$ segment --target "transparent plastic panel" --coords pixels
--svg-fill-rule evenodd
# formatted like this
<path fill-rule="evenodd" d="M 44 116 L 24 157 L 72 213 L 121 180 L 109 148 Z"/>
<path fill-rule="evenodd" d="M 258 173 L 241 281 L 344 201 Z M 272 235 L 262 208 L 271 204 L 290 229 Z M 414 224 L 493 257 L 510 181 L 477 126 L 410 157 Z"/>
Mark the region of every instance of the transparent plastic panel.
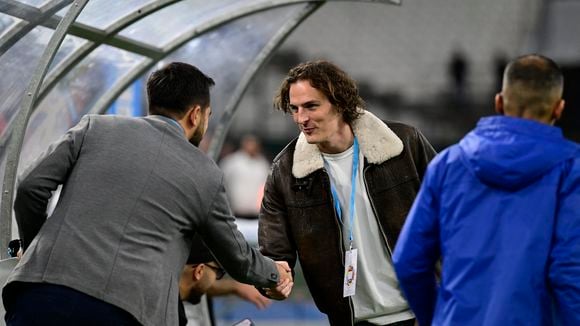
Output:
<path fill-rule="evenodd" d="M 19 166 L 19 171 L 25 168 L 53 142 L 61 136 L 71 127 L 78 123 L 82 116 L 88 113 L 92 107 L 106 91 L 110 89 L 114 83 L 142 61 L 143 57 L 105 45 L 102 45 L 86 58 L 63 78 L 39 105 L 30 120 L 27 130 L 21 155 L 21 162 Z"/>
<path fill-rule="evenodd" d="M 210 1 L 204 0 L 184 0 L 167 7 L 139 21 L 120 32 L 120 35 L 153 45 L 163 47 L 167 45 L 179 35 L 176 31 L 187 32 L 218 17 L 238 12 L 242 8 L 257 4 L 272 1 L 256 0 L 214 0 Z"/>
<path fill-rule="evenodd" d="M 0 76 L 2 76 L 2 81 L 0 84 L 0 106 L 0 180 L 4 180 L 6 154 L 7 154 L 6 148 L 9 139 L 7 131 L 14 118 L 17 111 L 20 107 L 23 96 L 26 89 L 29 85 L 31 77 L 46 46 L 53 32 L 52 30 L 39 27 L 32 30 L 9 49 L 0 58 Z M 0 191 L 3 191 L 3 182 L 0 182 Z"/>
<path fill-rule="evenodd" d="M 150 3 L 156 2 L 154 0 L 94 0 L 89 1 L 77 19 L 78 22 L 100 29 L 106 29 L 121 18 L 129 14 Z M 62 17 L 66 12 L 66 10 L 62 10 L 57 14 Z"/>
<path fill-rule="evenodd" d="M 40 27 L 36 27 L 19 41 L 0 57 L 0 76 L 2 76 L 2 81 L 0 85 L 0 125 L 0 146 L 4 146 L 5 142 L 5 132 L 19 108 L 23 94 L 29 85 L 32 75 L 38 64 L 40 58 L 53 32 L 53 30 Z"/>
<path fill-rule="evenodd" d="M 1 13 L 0 14 L 0 39 L 7 32 L 15 25 L 22 20 L 12 16 Z"/>
<path fill-rule="evenodd" d="M 131 84 L 117 99 L 107 110 L 106 114 L 111 114 L 125 116 L 130 116 L 134 117 L 147 115 L 146 82 L 146 75 Z"/>
<path fill-rule="evenodd" d="M 66 35 L 53 60 L 49 68 L 47 77 L 51 72 L 51 71 L 66 58 L 71 55 L 74 51 L 78 49 L 85 44 L 89 42 L 85 40 L 71 35 Z"/>
<path fill-rule="evenodd" d="M 211 93 L 211 99 L 212 115 L 208 132 L 204 142 L 207 143 L 226 106 L 230 100 L 233 92 L 247 69 L 267 43 L 293 14 L 307 5 L 299 3 L 298 5 L 286 6 L 257 13 L 231 22 L 201 36 L 187 43 L 164 60 L 160 65 L 173 61 L 181 61 L 190 63 L 198 67 L 205 73 L 214 79 L 216 84 Z"/>
<path fill-rule="evenodd" d="M 29 122 L 21 155 L 20 172 L 24 169 L 53 142 L 79 121 L 117 80 L 139 64 L 144 58 L 106 45 L 102 45 L 67 75 L 39 105 Z M 209 135 L 218 121 L 233 92 L 246 70 L 274 34 L 294 12 L 301 9 L 306 5 L 300 4 L 265 11 L 233 21 L 199 37 L 187 43 L 164 59 L 159 66 L 172 61 L 183 61 L 196 65 L 216 81 L 216 85 L 212 90 L 212 116 Z M 126 101 L 137 101 L 135 97 L 141 97 L 141 111 L 132 103 L 134 111 L 128 113 L 117 110 L 116 114 L 137 115 L 145 114 L 146 101 L 142 98 L 144 94 L 133 87 L 131 97 L 120 97 L 116 104 Z M 142 79 L 141 90 L 145 86 Z"/>

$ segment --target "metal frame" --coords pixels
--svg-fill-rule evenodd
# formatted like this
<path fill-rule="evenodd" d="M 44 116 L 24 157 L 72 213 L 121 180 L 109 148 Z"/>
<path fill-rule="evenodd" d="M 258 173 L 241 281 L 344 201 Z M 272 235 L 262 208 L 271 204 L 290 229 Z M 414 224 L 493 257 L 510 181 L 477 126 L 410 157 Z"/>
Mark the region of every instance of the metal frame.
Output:
<path fill-rule="evenodd" d="M 14 129 L 15 137 L 10 137 L 7 148 L 7 154 L 5 170 L 3 181 L 2 201 L 0 204 L 0 238 L 0 258 L 7 258 L 7 240 L 11 238 L 13 192 L 15 184 L 15 180 L 25 131 L 39 90 L 47 70 L 66 34 L 69 27 L 87 4 L 88 0 L 76 0 L 59 24 L 51 38 L 42 56 L 32 77 L 17 115 L 13 124 L 15 125 Z"/>
<path fill-rule="evenodd" d="M 299 12 L 287 23 L 279 30 L 260 52 L 254 61 L 247 69 L 235 90 L 223 113 L 226 117 L 222 116 L 214 135 L 220 130 L 225 129 L 221 138 L 215 139 L 210 143 L 210 150 L 209 155 L 214 158 L 211 151 L 213 147 L 220 146 L 213 151 L 219 151 L 238 104 L 253 77 L 275 50 L 290 33 L 305 19 L 323 4 L 323 3 L 309 5 Z M 132 83 L 148 70 L 152 68 L 157 61 L 151 61 L 142 63 L 135 69 L 131 71 L 112 87 L 91 109 L 89 113 L 94 114 L 104 114 L 117 97 Z M 177 44 L 167 55 L 178 49 L 183 44 Z M 223 25 L 229 21 L 225 21 L 212 28 Z M 190 38 L 190 40 L 198 36 L 197 33 Z M 206 31 L 198 31 L 200 35 Z M 212 145 L 215 143 L 219 145 Z"/>
<path fill-rule="evenodd" d="M 154 55 L 159 52 L 158 48 L 122 37 L 114 34 L 121 29 L 144 16 L 152 13 L 180 0 L 160 0 L 146 5 L 121 18 L 115 23 L 105 30 L 100 29 L 78 22 L 74 22 L 70 27 L 67 33 L 71 35 L 99 43 L 109 44 L 129 51 L 146 55 L 150 53 Z M 55 29 L 58 26 L 60 18 L 53 16 L 40 24 L 39 26 Z M 18 18 L 26 19 L 27 15 Z"/>
<path fill-rule="evenodd" d="M 250 6 L 255 11 L 245 10 L 236 11 L 234 14 L 225 14 L 207 22 L 204 24 L 190 30 L 163 48 L 164 55 L 159 58 L 153 58 L 156 60 L 149 65 L 140 66 L 139 71 L 131 71 L 130 74 L 136 77 L 130 79 L 126 79 L 127 84 L 123 86 L 119 85 L 121 92 L 118 92 L 119 94 L 144 73 L 153 67 L 156 62 L 164 58 L 194 38 L 211 30 L 219 27 L 234 20 L 259 12 L 283 6 L 295 4 L 302 2 L 318 2 L 322 5 L 325 1 L 311 1 L 284 0 L 275 2 L 270 0 L 267 4 L 261 4 L 259 7 L 255 6 Z M 108 92 L 103 96 L 110 99 L 110 101 L 100 101 L 97 103 L 90 109 L 90 113 L 94 113 L 103 114 L 114 100 L 114 98 L 111 99 Z"/>
<path fill-rule="evenodd" d="M 132 13 L 123 17 L 105 30 L 101 30 L 76 22 L 70 27 L 69 34 L 85 39 L 90 42 L 72 53 L 59 64 L 48 77 L 38 97 L 37 102 L 41 101 L 51 91 L 61 78 L 95 49 L 102 44 L 106 44 L 154 59 L 158 61 L 165 57 L 170 52 L 197 36 L 230 21 L 253 13 L 291 4 L 316 2 L 325 3 L 327 0 L 280 0 L 268 1 L 240 8 L 233 13 L 225 14 L 194 28 L 178 37 L 164 48 L 157 48 L 145 43 L 126 38 L 115 34 L 144 16 L 152 13 L 180 0 L 160 0 L 160 1 L 143 6 Z M 41 25 L 53 29 L 59 20 L 55 17 L 51 17 Z M 362 2 L 374 2 L 400 4 L 400 0 L 358 0 Z M 0 140 L 0 144 L 5 144 L 12 130 L 8 129 Z M 25 19 L 33 14 L 19 16 Z M 352 0 L 337 0 L 341 1 L 354 1 Z M 32 10 L 38 10 L 31 6 Z"/>
<path fill-rule="evenodd" d="M 109 101 L 98 101 L 89 112 L 105 112 L 106 108 L 115 100 L 110 97 L 111 93 L 121 93 L 128 85 L 153 66 L 155 62 L 161 60 L 189 40 L 230 21 L 252 13 L 243 11 L 236 15 L 224 15 L 209 22 L 200 28 L 194 28 L 178 42 L 173 42 L 163 49 L 153 48 L 140 42 L 129 40 L 125 38 L 117 37 L 114 43 L 104 41 L 116 38 L 105 33 L 116 33 L 138 20 L 142 16 L 161 9 L 180 0 L 163 0 L 158 2 L 144 6 L 135 11 L 139 15 L 131 14 L 123 17 L 104 31 L 95 29 L 89 26 L 75 22 L 70 28 L 69 34 L 85 39 L 89 38 L 87 43 L 71 53 L 55 67 L 42 86 L 41 91 L 35 103 L 40 103 L 64 76 L 101 44 L 124 45 L 120 48 L 151 58 L 155 61 L 147 65 L 139 65 L 137 70 L 129 73 L 133 78 L 123 79 L 128 83 L 124 85 L 119 85 L 103 96 Z M 0 138 L 0 148 L 10 141 L 15 126 L 11 123 Z M 45 27 L 53 27 L 56 17 L 44 23 Z M 20 14 L 20 18 L 26 19 L 28 16 Z M 29 11 L 38 9 L 28 6 Z M 10 12 L 16 14 L 16 7 Z M 36 110 L 36 106 L 34 106 L 31 113 Z"/>
<path fill-rule="evenodd" d="M 75 36 L 79 36 L 90 42 L 73 52 L 54 69 L 43 86 L 39 100 L 43 99 L 62 77 L 100 45 L 104 43 L 110 45 L 155 59 L 163 57 L 164 55 L 161 49 L 152 47 L 120 37 L 114 38 L 108 43 L 105 42 L 106 38 L 113 34 L 115 34 L 143 17 L 161 9 L 169 5 L 179 1 L 180 0 L 162 0 L 142 7 L 130 14 L 123 17 L 103 31 L 98 32 L 92 31 L 92 33 L 80 26 L 77 27 L 79 31 Z"/>
<path fill-rule="evenodd" d="M 40 8 L 41 9 L 12 0 L 4 0 L 6 1 L 0 4 L 0 11 L 4 12 L 10 15 L 23 20 L 10 29 L 0 40 L 0 57 L 3 54 L 36 26 L 41 24 L 52 17 L 56 13 L 63 8 L 70 4 L 74 0 L 54 0 Z"/>
<path fill-rule="evenodd" d="M 178 37 L 162 49 L 163 55 L 159 57 L 149 56 L 156 61 L 159 61 L 192 39 L 200 35 L 229 22 L 257 12 L 268 10 L 279 7 L 301 3 L 318 3 L 322 5 L 328 1 L 325 0 L 273 0 L 240 8 L 232 13 L 226 13 L 192 29 Z M 105 100 L 97 102 L 90 110 L 91 113 L 95 113 L 104 114 L 106 110 L 115 100 L 109 94 L 112 92 L 119 94 L 123 91 L 142 74 L 153 67 L 156 62 L 154 62 L 149 65 L 140 66 L 139 71 L 131 71 L 129 74 L 135 77 L 125 79 L 126 85 L 117 85 L 114 90 L 105 94 L 106 102 Z M 396 4 L 400 4 L 400 0 L 360 0 L 363 2 L 375 2 Z M 82 56 L 72 63 L 80 61 L 85 56 Z M 337 0 L 346 2 L 354 0 Z M 46 93 L 51 89 L 47 86 Z M 245 92 L 247 85 L 243 87 Z M 65 71 L 67 72 L 72 68 L 69 68 Z M 238 98 L 236 105 L 240 102 Z M 54 80 L 58 81 L 59 77 Z M 224 143 L 222 138 L 221 143 Z M 293 27 L 289 32 L 294 29 Z M 134 42 L 129 40 L 128 42 Z"/>
<path fill-rule="evenodd" d="M 233 13 L 223 15 L 194 28 L 178 37 L 172 42 L 163 48 L 152 47 L 151 45 L 117 35 L 113 35 L 134 22 L 142 16 L 163 8 L 180 0 L 162 0 L 162 1 L 147 5 L 137 10 L 138 14 L 124 17 L 116 23 L 103 31 L 78 23 L 74 23 L 69 34 L 80 37 L 94 43 L 93 46 L 86 46 L 72 53 L 55 68 L 44 84 L 38 101 L 42 100 L 52 89 L 60 79 L 99 45 L 106 44 L 154 59 L 158 61 L 167 56 L 167 54 L 193 38 L 223 24 L 247 15 L 285 5 L 307 2 L 328 2 L 323 0 L 288 0 L 268 1 L 258 4 L 241 8 Z M 397 0 L 362 0 L 368 2 L 387 2 L 396 4 L 401 2 Z M 45 25 L 51 27 L 52 21 Z M 338 0 L 342 1 L 353 1 L 351 0 Z"/>
<path fill-rule="evenodd" d="M 78 23 L 73 23 L 68 33 L 82 38 L 88 42 L 81 46 L 66 57 L 56 66 L 45 80 L 40 91 L 35 104 L 40 103 L 64 76 L 101 44 L 110 44 L 106 42 L 110 35 L 118 32 L 143 17 L 181 0 L 162 0 L 143 6 L 121 18 L 105 30 L 100 30 Z M 135 42 L 127 42 L 123 43 L 122 38 L 115 39 L 113 36 L 111 45 L 136 53 L 141 54 L 154 58 L 162 58 L 164 55 L 160 49 L 152 48 L 147 45 L 139 45 Z M 9 140 L 14 128 L 11 123 L 0 138 L 0 148 L 4 146 Z M 53 28 L 54 23 L 59 20 L 53 16 L 44 25 Z M 32 109 L 32 113 L 37 109 L 36 104 Z M 29 10 L 38 10 L 30 6 Z M 26 15 L 18 18 L 26 19 Z"/>

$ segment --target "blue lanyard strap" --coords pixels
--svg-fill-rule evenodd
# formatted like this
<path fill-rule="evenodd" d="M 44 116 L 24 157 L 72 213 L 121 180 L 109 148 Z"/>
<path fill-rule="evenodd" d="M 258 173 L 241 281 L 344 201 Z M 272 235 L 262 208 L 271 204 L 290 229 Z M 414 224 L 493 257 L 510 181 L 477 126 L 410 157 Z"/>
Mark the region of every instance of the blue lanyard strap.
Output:
<path fill-rule="evenodd" d="M 353 228 L 355 207 L 356 189 L 356 179 L 358 171 L 359 161 L 359 147 L 357 139 L 355 135 L 354 139 L 353 150 L 353 161 L 351 177 L 351 190 L 349 206 L 349 240 L 352 246 L 353 236 Z M 335 187 L 331 181 L 331 191 L 334 202 L 335 209 L 337 213 L 339 219 L 342 224 L 342 211 L 339 200 L 338 194 Z"/>

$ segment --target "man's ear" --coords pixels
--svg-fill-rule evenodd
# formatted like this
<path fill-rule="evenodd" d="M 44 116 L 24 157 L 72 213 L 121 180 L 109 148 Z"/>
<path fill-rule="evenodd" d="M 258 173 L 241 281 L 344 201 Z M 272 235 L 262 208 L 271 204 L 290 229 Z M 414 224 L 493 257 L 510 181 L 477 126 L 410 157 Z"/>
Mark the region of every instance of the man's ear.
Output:
<path fill-rule="evenodd" d="M 564 110 L 565 104 L 565 100 L 561 99 L 556 103 L 555 102 L 554 107 L 552 111 L 552 121 L 556 121 L 559 120 Z"/>
<path fill-rule="evenodd" d="M 192 107 L 188 113 L 189 121 L 188 121 L 194 129 L 198 127 L 198 126 L 201 122 L 202 110 L 200 105 L 196 105 Z"/>
<path fill-rule="evenodd" d="M 203 276 L 205 265 L 203 264 L 198 264 L 200 265 L 196 265 L 193 269 L 192 278 L 194 282 L 200 281 Z"/>
<path fill-rule="evenodd" d="M 498 114 L 503 115 L 504 115 L 504 107 L 503 96 L 500 94 L 502 93 L 497 93 L 495 97 L 495 102 L 494 100 L 495 106 L 495 110 Z"/>

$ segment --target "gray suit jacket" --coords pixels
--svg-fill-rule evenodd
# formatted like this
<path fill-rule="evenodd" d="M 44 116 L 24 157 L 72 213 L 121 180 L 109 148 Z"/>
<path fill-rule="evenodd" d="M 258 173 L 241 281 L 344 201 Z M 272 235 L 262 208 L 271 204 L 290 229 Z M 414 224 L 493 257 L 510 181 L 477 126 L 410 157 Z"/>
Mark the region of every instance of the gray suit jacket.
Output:
<path fill-rule="evenodd" d="M 274 263 L 249 246 L 237 229 L 227 201 L 220 170 L 204 153 L 188 142 L 179 126 L 164 117 L 129 118 L 113 116 L 85 116 L 81 122 L 50 148 L 19 184 L 14 210 L 26 253 L 9 278 L 3 293 L 5 304 L 10 300 L 10 284 L 15 281 L 52 283 L 70 287 L 126 310 L 144 325 L 177 325 L 178 284 L 180 273 L 188 255 L 192 236 L 198 232 L 218 260 L 234 279 L 262 287 L 277 283 L 278 274 Z M 46 219 L 47 202 L 59 184 L 63 184 L 60 200 L 50 218 Z"/>

